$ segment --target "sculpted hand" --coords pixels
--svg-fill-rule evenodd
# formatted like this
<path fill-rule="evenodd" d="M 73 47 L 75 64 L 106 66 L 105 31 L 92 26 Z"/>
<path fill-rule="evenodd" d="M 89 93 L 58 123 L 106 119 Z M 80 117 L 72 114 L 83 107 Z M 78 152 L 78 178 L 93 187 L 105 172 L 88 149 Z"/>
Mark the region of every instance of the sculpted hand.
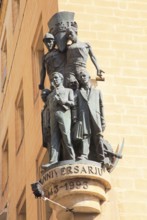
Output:
<path fill-rule="evenodd" d="M 102 125 L 102 132 L 105 130 L 106 126 L 107 125 Z"/>
<path fill-rule="evenodd" d="M 61 105 L 65 105 L 66 103 L 66 101 L 65 100 L 60 98 L 58 101 L 59 104 Z"/>
<path fill-rule="evenodd" d="M 78 121 L 76 117 L 73 117 L 72 122 L 74 124 Z"/>
<path fill-rule="evenodd" d="M 40 84 L 38 86 L 39 90 L 43 90 L 44 89 L 44 85 Z"/>
<path fill-rule="evenodd" d="M 101 69 L 97 70 L 97 75 L 101 77 L 102 77 L 102 73 L 106 73 L 102 70 Z"/>

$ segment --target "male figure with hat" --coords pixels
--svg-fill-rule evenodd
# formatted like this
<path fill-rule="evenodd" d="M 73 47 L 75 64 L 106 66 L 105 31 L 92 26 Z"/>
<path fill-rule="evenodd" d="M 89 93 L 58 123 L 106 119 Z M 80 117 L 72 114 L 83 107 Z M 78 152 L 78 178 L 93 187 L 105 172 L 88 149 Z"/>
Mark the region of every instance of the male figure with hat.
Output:
<path fill-rule="evenodd" d="M 50 80 L 51 77 L 51 74 L 56 71 L 62 73 L 62 74 L 64 73 L 65 59 L 65 54 L 60 52 L 56 47 L 55 49 L 55 40 L 53 35 L 49 33 L 46 33 L 43 39 L 43 41 L 46 46 L 48 50 L 48 54 L 47 52 L 43 57 L 42 62 L 42 66 L 40 74 L 40 81 L 39 88 L 40 90 L 44 89 L 44 83 L 46 74 L 46 70 Z"/>

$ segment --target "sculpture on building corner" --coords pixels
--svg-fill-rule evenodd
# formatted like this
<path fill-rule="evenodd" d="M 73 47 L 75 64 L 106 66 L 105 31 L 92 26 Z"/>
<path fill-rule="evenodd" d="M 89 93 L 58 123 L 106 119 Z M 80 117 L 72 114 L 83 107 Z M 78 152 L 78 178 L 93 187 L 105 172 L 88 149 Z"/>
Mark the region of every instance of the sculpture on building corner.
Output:
<path fill-rule="evenodd" d="M 92 217 L 87 220 L 93 219 L 93 214 L 97 213 L 99 215 L 101 212 L 101 204 L 107 199 L 106 192 L 111 189 L 110 173 L 116 166 L 118 162 L 122 157 L 122 152 L 124 145 L 124 139 L 121 145 L 117 147 L 115 153 L 111 145 L 104 137 L 103 133 L 106 127 L 103 98 L 100 89 L 92 85 L 91 76 L 91 72 L 87 72 L 87 61 L 89 57 L 96 69 L 95 81 L 104 81 L 105 79 L 103 75 L 104 71 L 100 69 L 97 60 L 89 43 L 79 41 L 78 36 L 78 26 L 74 19 L 74 12 L 57 12 L 48 22 L 49 31 L 44 35 L 43 42 L 48 50 L 42 59 L 42 67 L 40 73 L 40 82 L 38 87 L 41 91 L 41 97 L 44 104 L 41 114 L 42 138 L 42 146 L 46 148 L 48 152 L 48 162 L 42 165 L 41 176 L 40 180 L 30 185 L 36 198 L 40 197 L 45 201 L 49 201 L 52 209 L 55 210 L 57 219 L 72 219 L 66 212 L 70 213 L 72 216 L 85 213 Z M 45 83 L 46 75 L 48 75 L 47 80 L 49 80 L 50 88 L 45 88 Z"/>
<path fill-rule="evenodd" d="M 90 80 L 90 76 L 86 67 L 88 56 L 91 60 L 96 69 L 96 80 L 104 81 L 103 75 L 104 71 L 100 69 L 91 47 L 89 43 L 78 41 L 78 26 L 74 19 L 74 12 L 58 12 L 48 21 L 49 32 L 45 34 L 43 41 L 49 51 L 43 56 L 40 77 L 39 89 L 42 90 L 41 94 L 44 104 L 44 108 L 42 111 L 42 124 L 43 146 L 47 148 L 49 153 L 49 162 L 41 167 L 46 170 L 53 164 L 66 160 L 89 160 L 98 162 L 102 168 L 106 168 L 108 172 L 111 172 L 116 164 L 118 159 L 122 157 L 121 153 L 124 145 L 124 141 L 114 154 L 113 149 L 109 143 L 104 139 L 103 135 L 106 125 L 104 114 L 104 107 L 102 95 L 100 90 L 92 86 Z M 46 73 L 48 74 L 50 83 L 50 90 L 44 88 L 44 84 Z"/>

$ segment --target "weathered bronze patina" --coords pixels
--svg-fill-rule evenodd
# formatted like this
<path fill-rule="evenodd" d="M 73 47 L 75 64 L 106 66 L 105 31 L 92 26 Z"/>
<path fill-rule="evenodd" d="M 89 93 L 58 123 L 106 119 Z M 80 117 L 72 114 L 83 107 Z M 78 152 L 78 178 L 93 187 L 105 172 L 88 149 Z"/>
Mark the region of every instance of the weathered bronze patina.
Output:
<path fill-rule="evenodd" d="M 40 75 L 40 80 L 39 89 L 42 90 L 42 97 L 45 104 L 42 113 L 42 122 L 43 146 L 48 148 L 49 156 L 49 163 L 42 166 L 45 169 L 49 167 L 52 163 L 58 163 L 59 161 L 70 160 L 90 160 L 98 162 L 110 172 L 117 160 L 121 158 L 121 155 L 114 153 L 110 144 L 104 139 L 102 134 L 105 129 L 106 125 L 104 114 L 104 106 L 101 91 L 91 85 L 90 79 L 90 75 L 87 71 L 86 67 L 88 56 L 89 56 L 96 69 L 96 80 L 102 81 L 105 79 L 102 75 L 103 72 L 99 67 L 95 56 L 89 43 L 79 41 L 77 36 L 78 30 L 77 24 L 74 20 L 74 12 L 58 12 L 48 21 L 49 32 L 45 34 L 43 41 L 49 51 L 43 56 L 42 63 L 42 67 Z M 48 74 L 50 83 L 50 91 L 44 88 L 44 82 L 46 74 Z"/>

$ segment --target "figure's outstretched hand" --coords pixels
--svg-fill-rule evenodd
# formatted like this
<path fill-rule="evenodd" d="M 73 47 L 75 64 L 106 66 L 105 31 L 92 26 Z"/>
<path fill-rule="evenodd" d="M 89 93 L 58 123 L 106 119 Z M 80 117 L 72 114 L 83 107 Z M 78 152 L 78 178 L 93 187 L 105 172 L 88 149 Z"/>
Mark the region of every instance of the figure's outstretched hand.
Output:
<path fill-rule="evenodd" d="M 102 73 L 106 73 L 102 70 L 101 69 L 97 70 L 97 74 L 96 81 L 104 81 L 105 79 L 102 74 Z"/>
<path fill-rule="evenodd" d="M 97 75 L 101 77 L 102 77 L 102 73 L 106 73 L 102 70 L 100 68 L 97 72 Z"/>

